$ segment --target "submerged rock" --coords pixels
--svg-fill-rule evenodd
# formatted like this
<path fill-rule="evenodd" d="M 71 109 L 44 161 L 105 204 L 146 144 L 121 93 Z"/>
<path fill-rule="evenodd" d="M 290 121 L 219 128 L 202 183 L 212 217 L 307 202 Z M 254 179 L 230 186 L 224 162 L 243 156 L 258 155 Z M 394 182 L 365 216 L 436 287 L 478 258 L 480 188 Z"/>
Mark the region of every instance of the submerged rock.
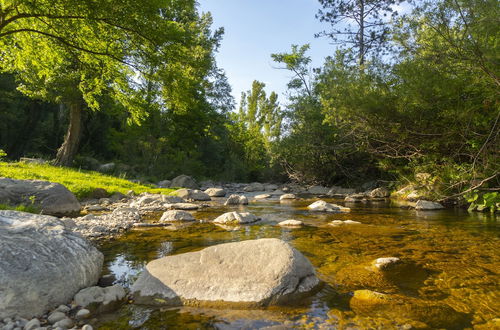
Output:
<path fill-rule="evenodd" d="M 428 327 L 442 329 L 448 329 L 463 328 L 464 324 L 470 323 L 470 318 L 467 314 L 458 312 L 448 305 L 432 301 L 427 301 L 400 295 L 390 295 L 378 292 L 367 290 L 356 290 L 350 301 L 350 306 L 356 313 L 370 315 L 368 316 L 379 315 L 387 318 L 398 319 L 408 319 L 424 323 Z"/>
<path fill-rule="evenodd" d="M 237 303 L 247 305 L 262 306 L 292 302 L 297 298 L 309 294 L 319 283 L 311 263 L 298 251 L 285 242 L 278 239 L 271 238 L 229 243 L 212 246 L 199 251 L 164 257 L 150 262 L 130 290 L 137 302 L 142 303 L 179 306 L 180 305 L 198 305 L 202 303 Z"/>
<path fill-rule="evenodd" d="M 79 291 L 74 297 L 74 301 L 76 305 L 84 307 L 93 311 L 101 312 L 110 311 L 116 308 L 124 299 L 126 295 L 124 288 L 119 285 L 113 285 L 113 286 L 102 288 L 104 287 L 93 286 Z"/>
<path fill-rule="evenodd" d="M 78 234 L 66 229 L 62 221 L 54 217 L 38 215 L 13 211 L 0 211 L 0 319 L 9 317 L 20 316 L 27 318 L 42 314 L 48 310 L 69 301 L 78 290 L 93 285 L 98 281 L 103 261 L 103 254 Z"/>
<path fill-rule="evenodd" d="M 259 194 L 261 195 L 257 195 L 253 198 L 258 199 L 266 199 L 271 198 L 271 194 Z"/>
<path fill-rule="evenodd" d="M 235 212 L 228 212 L 226 213 L 225 213 L 213 220 L 214 223 L 231 224 L 241 224 L 252 223 L 260 220 L 261 219 L 252 214 L 247 212 L 241 212 L 243 213 Z"/>
<path fill-rule="evenodd" d="M 0 203 L 15 205 L 32 205 L 40 209 L 42 214 L 53 215 L 65 215 L 77 213 L 81 210 L 81 205 L 73 194 L 64 186 L 58 183 L 36 180 L 18 180 L 7 178 L 0 178 Z"/>
<path fill-rule="evenodd" d="M 344 220 L 346 221 L 338 220 L 334 220 L 330 222 L 329 225 L 334 226 L 351 225 L 356 225 L 361 224 L 361 222 L 350 220 Z"/>
<path fill-rule="evenodd" d="M 309 211 L 322 212 L 328 212 L 337 213 L 350 212 L 350 208 L 344 207 L 343 207 L 339 205 L 328 203 L 322 200 L 319 200 L 308 206 Z"/>

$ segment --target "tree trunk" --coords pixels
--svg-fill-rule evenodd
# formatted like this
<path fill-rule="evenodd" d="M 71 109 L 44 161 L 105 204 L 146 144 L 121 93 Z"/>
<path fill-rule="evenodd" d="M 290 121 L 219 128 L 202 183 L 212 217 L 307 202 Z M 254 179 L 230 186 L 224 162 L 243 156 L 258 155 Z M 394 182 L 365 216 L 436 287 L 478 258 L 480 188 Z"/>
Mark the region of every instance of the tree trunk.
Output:
<path fill-rule="evenodd" d="M 365 60 L 365 49 L 364 36 L 365 14 L 364 1 L 362 0 L 360 2 L 360 7 L 359 28 L 359 37 L 358 35 L 359 41 L 359 67 L 363 67 Z"/>
<path fill-rule="evenodd" d="M 69 121 L 69 125 L 62 145 L 58 150 L 56 157 L 55 165 L 60 166 L 71 166 L 74 158 L 78 150 L 81 135 L 82 121 L 82 110 L 80 102 L 76 102 L 69 105 L 70 111 Z"/>

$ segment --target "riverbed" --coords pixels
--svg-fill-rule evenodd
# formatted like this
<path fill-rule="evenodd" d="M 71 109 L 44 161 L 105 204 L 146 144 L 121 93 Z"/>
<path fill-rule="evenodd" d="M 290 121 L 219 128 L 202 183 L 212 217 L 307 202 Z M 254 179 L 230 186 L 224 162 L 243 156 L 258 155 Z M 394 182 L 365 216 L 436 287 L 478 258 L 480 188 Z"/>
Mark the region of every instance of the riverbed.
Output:
<path fill-rule="evenodd" d="M 388 329 L 433 328 L 435 324 L 450 328 L 472 328 L 500 317 L 500 259 L 499 248 L 500 218 L 494 215 L 468 212 L 460 209 L 450 209 L 435 211 L 417 211 L 403 208 L 390 202 L 347 203 L 332 199 L 324 200 L 350 207 L 352 212 L 343 214 L 329 214 L 308 212 L 307 206 L 317 199 L 311 198 L 290 201 L 268 200 L 253 201 L 247 206 L 227 207 L 221 206 L 223 199 L 212 201 L 210 207 L 192 213 L 199 222 L 160 228 L 142 228 L 131 231 L 113 240 L 100 242 L 99 248 L 105 255 L 105 274 L 112 274 L 116 278 L 115 282 L 129 288 L 147 263 L 159 257 L 195 251 L 216 244 L 260 238 L 279 238 L 288 242 L 300 251 L 311 261 L 324 284 L 321 290 L 313 296 L 286 306 L 237 310 L 222 307 L 214 309 L 188 307 L 176 308 L 155 308 L 128 303 L 114 313 L 100 316 L 95 323 L 100 329 L 230 329 L 237 328 L 252 329 L 259 328 L 362 329 L 371 328 Z M 380 257 L 397 257 L 413 264 L 420 270 L 388 285 L 366 277 L 365 266 Z M 402 301 L 399 309 L 360 310 L 352 307 L 351 300 L 354 291 L 363 289 L 391 294 Z M 250 212 L 264 219 L 259 223 L 241 226 L 218 226 L 210 222 L 222 213 L 234 210 Z M 448 320 L 447 316 L 425 311 L 435 310 L 434 306 L 451 308 L 460 315 L 460 319 Z M 300 220 L 306 225 L 299 228 L 282 228 L 276 223 L 288 219 Z M 348 220 L 361 221 L 360 225 L 330 226 L 331 220 Z M 160 217 L 159 213 L 150 215 L 151 222 Z"/>

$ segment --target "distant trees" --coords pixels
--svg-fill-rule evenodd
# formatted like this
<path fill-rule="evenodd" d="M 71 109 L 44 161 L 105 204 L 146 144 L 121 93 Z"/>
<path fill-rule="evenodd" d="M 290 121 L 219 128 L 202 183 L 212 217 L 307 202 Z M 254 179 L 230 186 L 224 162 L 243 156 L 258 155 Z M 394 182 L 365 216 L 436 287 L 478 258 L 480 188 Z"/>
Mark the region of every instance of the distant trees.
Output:
<path fill-rule="evenodd" d="M 209 29 L 211 22 L 210 16 L 200 17 L 196 10 L 195 2 L 182 0 L 166 1 L 151 0 L 141 1 L 111 1 L 95 3 L 89 0 L 50 0 L 32 1 L 22 0 L 18 1 L 3 1 L 0 7 L 0 46 L 2 62 L 1 70 L 15 73 L 20 83 L 18 89 L 30 97 L 64 104 L 70 111 L 70 121 L 64 142 L 57 154 L 56 163 L 60 165 L 70 165 L 76 153 L 81 134 L 82 110 L 100 110 L 102 95 L 106 94 L 121 104 L 132 120 L 138 121 L 147 115 L 147 99 L 142 97 L 148 83 L 152 80 L 158 86 L 153 97 L 148 98 L 167 108 L 182 111 L 189 109 L 202 87 L 201 82 L 212 68 L 213 59 L 212 54 L 220 39 L 220 30 L 211 35 Z"/>
<path fill-rule="evenodd" d="M 367 56 L 371 53 L 379 52 L 386 45 L 390 28 L 389 25 L 391 18 L 395 18 L 398 14 L 395 7 L 406 0 L 319 0 L 322 8 L 316 16 L 319 20 L 332 24 L 332 31 L 323 31 L 317 34 L 317 36 L 325 36 L 331 39 L 334 44 L 345 46 L 349 44 L 357 56 L 359 66 L 364 65 Z"/>

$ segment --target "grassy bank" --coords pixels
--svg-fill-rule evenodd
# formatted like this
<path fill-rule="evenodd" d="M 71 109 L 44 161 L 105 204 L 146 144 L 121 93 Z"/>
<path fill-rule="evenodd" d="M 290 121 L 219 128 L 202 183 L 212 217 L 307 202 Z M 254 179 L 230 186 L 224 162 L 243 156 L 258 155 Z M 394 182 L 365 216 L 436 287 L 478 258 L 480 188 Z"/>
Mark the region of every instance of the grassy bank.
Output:
<path fill-rule="evenodd" d="M 91 171 L 87 171 L 69 168 L 59 167 L 48 165 L 0 162 L 0 177 L 6 177 L 16 179 L 32 179 L 56 182 L 64 185 L 79 198 L 89 197 L 96 188 L 102 188 L 111 194 L 118 192 L 125 194 L 132 189 L 136 194 L 144 192 L 169 194 L 174 189 L 160 189 L 152 186 L 139 184 L 123 179 Z"/>

